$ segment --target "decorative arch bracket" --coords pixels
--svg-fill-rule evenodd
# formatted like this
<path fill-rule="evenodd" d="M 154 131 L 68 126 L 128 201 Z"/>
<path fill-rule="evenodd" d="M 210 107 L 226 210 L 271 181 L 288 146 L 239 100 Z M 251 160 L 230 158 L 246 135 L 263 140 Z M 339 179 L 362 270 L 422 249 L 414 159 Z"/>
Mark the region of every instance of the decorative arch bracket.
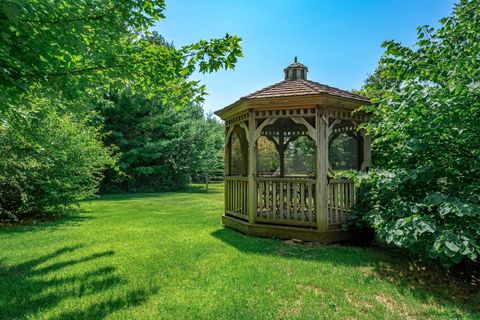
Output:
<path fill-rule="evenodd" d="M 229 141 L 231 134 L 233 133 L 234 125 L 230 126 L 229 127 L 225 137 L 225 145 L 227 145 Z"/>
<path fill-rule="evenodd" d="M 278 118 L 267 118 L 263 123 L 259 125 L 256 129 L 254 133 L 254 137 L 253 142 L 256 142 L 260 136 L 263 129 L 267 126 L 274 123 L 277 119 Z"/>
<path fill-rule="evenodd" d="M 298 124 L 304 125 L 307 128 L 308 134 L 313 141 L 316 142 L 317 142 L 317 137 L 315 128 L 308 122 L 305 118 L 296 116 L 292 116 L 291 119 L 293 121 Z"/>

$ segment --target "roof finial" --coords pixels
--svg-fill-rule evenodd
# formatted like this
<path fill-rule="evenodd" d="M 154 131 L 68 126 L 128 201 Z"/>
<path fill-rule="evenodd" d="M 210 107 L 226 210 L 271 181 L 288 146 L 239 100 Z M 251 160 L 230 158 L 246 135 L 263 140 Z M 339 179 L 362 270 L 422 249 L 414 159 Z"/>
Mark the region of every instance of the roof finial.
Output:
<path fill-rule="evenodd" d="M 296 64 L 297 62 L 297 56 L 295 56 L 294 61 Z"/>

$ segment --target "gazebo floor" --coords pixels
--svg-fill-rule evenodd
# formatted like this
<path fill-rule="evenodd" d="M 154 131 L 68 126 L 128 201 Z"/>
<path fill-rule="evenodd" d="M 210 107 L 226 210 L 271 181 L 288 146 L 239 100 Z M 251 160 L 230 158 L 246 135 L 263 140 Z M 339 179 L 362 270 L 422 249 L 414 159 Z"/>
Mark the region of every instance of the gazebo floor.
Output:
<path fill-rule="evenodd" d="M 297 239 L 305 241 L 323 242 L 326 243 L 354 240 L 364 240 L 369 239 L 373 236 L 371 230 L 364 229 L 350 230 L 335 229 L 319 230 L 312 228 L 299 227 L 259 223 L 252 224 L 237 218 L 226 215 L 222 215 L 222 221 L 225 226 L 245 234 L 254 236 L 263 237 L 283 239 Z"/>

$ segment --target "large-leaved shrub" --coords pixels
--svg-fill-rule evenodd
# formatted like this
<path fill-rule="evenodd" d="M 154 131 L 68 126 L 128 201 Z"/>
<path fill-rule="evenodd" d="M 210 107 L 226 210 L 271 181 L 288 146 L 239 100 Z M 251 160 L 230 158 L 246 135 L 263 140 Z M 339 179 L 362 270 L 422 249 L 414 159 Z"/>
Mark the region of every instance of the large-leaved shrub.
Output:
<path fill-rule="evenodd" d="M 376 230 L 379 238 L 427 257 L 441 260 L 446 265 L 455 264 L 465 259 L 478 260 L 480 239 L 480 43 L 480 9 L 478 0 L 462 0 L 456 5 L 452 16 L 440 20 L 440 28 L 436 29 L 425 26 L 418 28 L 418 41 L 413 48 L 406 47 L 397 42 L 391 41 L 383 43 L 386 50 L 375 73 L 368 79 L 362 93 L 371 97 L 374 105 L 364 108 L 374 117 L 364 128 L 373 136 L 373 163 L 376 168 L 386 170 L 371 173 L 365 191 L 365 199 L 357 208 L 365 214 L 365 218 Z"/>
<path fill-rule="evenodd" d="M 465 259 L 476 261 L 480 255 L 480 204 L 476 198 L 462 198 L 451 196 L 442 190 L 441 181 L 435 186 L 425 187 L 428 173 L 424 168 L 415 170 L 371 171 L 368 175 L 360 177 L 360 201 L 356 206 L 357 215 L 375 229 L 377 238 L 385 242 L 408 250 L 423 257 L 427 260 L 439 260 L 443 265 L 448 266 L 458 263 Z M 479 189 L 480 185 L 467 187 Z"/>

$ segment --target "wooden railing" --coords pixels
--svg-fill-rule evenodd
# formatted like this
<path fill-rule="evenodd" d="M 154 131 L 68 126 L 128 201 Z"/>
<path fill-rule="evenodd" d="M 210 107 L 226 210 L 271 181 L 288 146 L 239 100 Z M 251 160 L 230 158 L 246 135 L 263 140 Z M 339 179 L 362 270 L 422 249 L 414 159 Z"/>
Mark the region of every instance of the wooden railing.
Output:
<path fill-rule="evenodd" d="M 234 177 L 230 176 L 228 177 L 224 177 L 225 185 L 225 210 L 226 214 L 234 216 L 241 219 L 248 220 L 248 212 L 247 214 L 248 204 L 247 200 L 248 198 L 248 178 L 244 177 Z"/>
<path fill-rule="evenodd" d="M 264 223 L 314 227 L 316 225 L 315 206 L 315 180 L 303 178 L 264 178 L 258 177 L 255 178 L 257 190 L 257 209 L 255 221 Z"/>
<path fill-rule="evenodd" d="M 351 211 L 352 206 L 356 203 L 356 196 L 354 182 L 350 180 L 344 179 L 336 179 L 334 180 L 330 180 L 328 186 L 328 221 L 329 225 L 334 225 L 341 224 L 347 221 Z"/>
<path fill-rule="evenodd" d="M 316 200 L 315 191 L 315 179 L 299 178 L 287 178 L 255 177 L 257 192 L 255 222 L 273 224 L 309 227 L 316 227 L 316 221 L 315 204 Z M 351 180 L 343 179 L 329 180 L 328 187 L 328 223 L 330 227 L 337 227 L 348 220 L 352 207 L 356 201 L 355 185 Z M 248 177 L 234 177 L 225 177 L 225 211 L 227 215 L 231 215 L 246 221 L 248 220 Z"/>

